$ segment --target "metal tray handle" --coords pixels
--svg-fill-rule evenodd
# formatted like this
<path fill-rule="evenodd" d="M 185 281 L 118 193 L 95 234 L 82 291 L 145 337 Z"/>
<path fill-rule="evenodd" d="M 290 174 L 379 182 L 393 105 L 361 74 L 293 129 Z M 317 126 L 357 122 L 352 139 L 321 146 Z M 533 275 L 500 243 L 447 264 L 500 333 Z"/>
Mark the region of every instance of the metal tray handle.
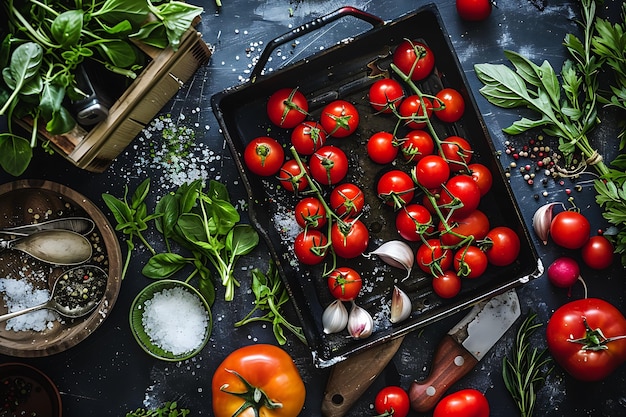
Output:
<path fill-rule="evenodd" d="M 346 16 L 352 16 L 360 19 L 370 24 L 374 27 L 385 25 L 385 21 L 378 17 L 351 6 L 344 6 L 328 14 L 318 18 L 310 22 L 304 24 L 286 33 L 275 38 L 268 43 L 264 49 L 251 73 L 250 79 L 253 84 L 265 67 L 272 52 L 280 45 L 289 42 L 303 35 L 319 29 L 327 24 Z"/>

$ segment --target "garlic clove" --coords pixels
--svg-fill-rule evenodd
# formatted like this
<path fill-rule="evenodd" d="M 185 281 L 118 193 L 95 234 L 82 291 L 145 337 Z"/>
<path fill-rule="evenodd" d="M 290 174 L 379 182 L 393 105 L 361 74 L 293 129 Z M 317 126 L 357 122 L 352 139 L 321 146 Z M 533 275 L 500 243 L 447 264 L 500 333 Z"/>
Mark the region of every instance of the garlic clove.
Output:
<path fill-rule="evenodd" d="M 373 319 L 367 310 L 359 306 L 353 301 L 351 310 L 348 319 L 348 331 L 351 337 L 355 339 L 361 339 L 369 337 L 372 333 L 374 324 Z"/>
<path fill-rule="evenodd" d="M 396 286 L 394 286 L 391 303 L 390 316 L 390 321 L 393 323 L 398 323 L 407 319 L 410 315 L 412 311 L 412 305 L 410 299 L 406 293 Z"/>
<path fill-rule="evenodd" d="M 553 216 L 553 206 L 563 203 L 555 202 L 551 202 L 543 205 L 536 210 L 533 216 L 532 221 L 533 228 L 535 232 L 544 245 L 546 245 L 549 237 L 550 226 Z"/>
<path fill-rule="evenodd" d="M 404 242 L 399 240 L 392 240 L 385 243 L 367 255 L 366 256 L 376 255 L 384 262 L 391 266 L 405 269 L 407 273 L 406 279 L 409 275 L 413 266 L 415 257 L 410 246 Z"/>
<path fill-rule="evenodd" d="M 338 299 L 334 301 L 323 311 L 322 322 L 325 334 L 338 333 L 345 329 L 348 323 L 348 311 L 343 303 Z"/>

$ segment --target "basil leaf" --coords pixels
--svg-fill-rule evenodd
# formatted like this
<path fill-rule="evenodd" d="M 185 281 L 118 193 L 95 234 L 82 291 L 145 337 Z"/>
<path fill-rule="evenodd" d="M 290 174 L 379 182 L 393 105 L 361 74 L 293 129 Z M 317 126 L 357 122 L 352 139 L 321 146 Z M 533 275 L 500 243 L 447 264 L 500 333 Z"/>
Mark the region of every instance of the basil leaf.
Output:
<path fill-rule="evenodd" d="M 110 64 L 120 68 L 128 68 L 134 65 L 137 60 L 135 49 L 127 42 L 120 40 L 110 40 L 96 44 L 97 47 L 103 55 L 108 59 Z"/>
<path fill-rule="evenodd" d="M 150 186 L 150 179 L 149 177 L 140 183 L 133 193 L 131 200 L 131 208 L 136 209 L 139 205 L 145 201 L 149 192 Z"/>
<path fill-rule="evenodd" d="M 259 236 L 252 226 L 245 224 L 238 224 L 230 231 L 227 237 L 227 246 L 232 252 L 233 256 L 241 256 L 249 253 L 259 244 Z"/>
<path fill-rule="evenodd" d="M 25 139 L 10 133 L 0 133 L 0 165 L 5 171 L 14 176 L 19 176 L 26 170 L 32 158 L 32 148 L 29 141 Z"/>
<path fill-rule="evenodd" d="M 57 110 L 53 112 L 52 117 L 46 124 L 46 130 L 52 134 L 59 135 L 66 133 L 73 129 L 75 127 L 76 123 L 69 111 L 63 107 L 62 107 Z"/>
<path fill-rule="evenodd" d="M 68 10 L 58 15 L 53 21 L 50 29 L 53 37 L 57 43 L 58 43 L 64 48 L 68 48 L 75 45 L 79 42 L 81 36 L 81 32 L 83 28 L 83 18 L 84 14 L 82 10 Z"/>
<path fill-rule="evenodd" d="M 185 258 L 178 254 L 168 252 L 162 253 L 152 256 L 146 265 L 142 268 L 142 274 L 150 278 L 168 278 L 186 266 L 188 262 Z"/>
<path fill-rule="evenodd" d="M 158 15 L 161 18 L 166 29 L 167 36 L 172 49 L 177 50 L 180 44 L 180 41 L 183 35 L 191 26 L 194 19 L 202 13 L 203 8 L 176 1 L 169 1 L 158 6 Z"/>
<path fill-rule="evenodd" d="M 142 0 L 106 0 L 99 9 L 95 11 L 92 15 L 101 19 L 111 25 L 116 24 L 127 19 L 133 26 L 138 27 L 144 22 L 150 13 L 149 2 Z"/>
<path fill-rule="evenodd" d="M 0 111 L 0 115 L 4 114 L 14 99 L 20 92 L 23 87 L 28 81 L 37 76 L 43 60 L 43 49 L 39 44 L 32 42 L 27 42 L 17 47 L 11 56 L 9 67 L 4 68 L 2 72 L 4 82 L 14 90 Z"/>

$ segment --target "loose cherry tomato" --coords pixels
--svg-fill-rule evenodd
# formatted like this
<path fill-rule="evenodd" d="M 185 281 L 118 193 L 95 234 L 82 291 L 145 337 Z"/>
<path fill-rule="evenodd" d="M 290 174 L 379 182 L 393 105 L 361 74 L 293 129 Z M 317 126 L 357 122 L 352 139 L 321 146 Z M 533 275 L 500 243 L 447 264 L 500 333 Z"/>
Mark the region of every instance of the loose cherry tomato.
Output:
<path fill-rule="evenodd" d="M 484 20 L 488 18 L 492 10 L 492 0 L 456 0 L 456 8 L 459 15 L 462 19 L 469 21 L 480 21 Z"/>
<path fill-rule="evenodd" d="M 326 235 L 318 230 L 312 229 L 306 229 L 297 235 L 294 241 L 294 249 L 297 259 L 302 263 L 308 265 L 314 265 L 323 261 L 326 255 L 328 247 Z"/>
<path fill-rule="evenodd" d="M 303 191 L 308 185 L 308 180 L 306 176 L 302 171 L 296 160 L 290 159 L 283 164 L 278 174 L 278 178 L 282 186 L 288 191 L 295 192 Z"/>
<path fill-rule="evenodd" d="M 387 164 L 392 162 L 396 157 L 399 151 L 397 143 L 392 133 L 380 131 L 373 134 L 368 140 L 366 148 L 368 156 L 376 163 L 381 164 Z"/>
<path fill-rule="evenodd" d="M 377 194 L 385 203 L 397 209 L 405 205 L 412 200 L 414 196 L 415 184 L 410 176 L 406 173 L 400 170 L 394 169 L 383 174 L 377 182 Z"/>
<path fill-rule="evenodd" d="M 432 283 L 433 290 L 439 297 L 447 299 L 455 297 L 460 292 L 462 285 L 461 280 L 457 273 L 451 270 L 447 270 L 437 275 L 433 278 Z"/>
<path fill-rule="evenodd" d="M 409 204 L 397 211 L 395 222 L 397 230 L 401 237 L 409 241 L 419 241 L 422 235 L 426 235 L 431 234 L 434 230 L 434 226 L 431 213 L 429 212 L 427 208 L 419 204 Z"/>
<path fill-rule="evenodd" d="M 461 174 L 451 177 L 445 184 L 444 190 L 440 194 L 438 204 L 445 213 L 451 212 L 451 218 L 456 219 L 462 219 L 477 209 L 481 199 L 480 190 L 476 182 L 469 175 Z"/>
<path fill-rule="evenodd" d="M 436 116 L 444 122 L 453 123 L 460 120 L 465 110 L 465 103 L 461 94 L 456 90 L 452 88 L 444 88 L 438 92 L 435 97 L 438 98 L 433 101 L 433 109 Z"/>
<path fill-rule="evenodd" d="M 404 91 L 400 83 L 393 79 L 387 78 L 383 78 L 372 84 L 369 90 L 369 101 L 372 107 L 377 111 L 383 113 L 392 113 L 393 109 L 398 107 L 401 101 L 404 97 Z"/>
<path fill-rule="evenodd" d="M 468 165 L 468 170 L 472 177 L 477 183 L 479 187 L 482 196 L 486 195 L 491 188 L 493 184 L 493 176 L 489 168 L 484 165 L 480 163 L 473 163 Z"/>
<path fill-rule="evenodd" d="M 583 245 L 581 252 L 583 260 L 587 266 L 596 269 L 604 269 L 609 267 L 613 262 L 614 248 L 611 242 L 604 236 L 597 235 L 592 237 Z"/>
<path fill-rule="evenodd" d="M 489 417 L 490 413 L 490 406 L 485 396 L 480 391 L 473 389 L 464 389 L 450 394 L 441 399 L 435 408 L 433 413 L 433 417 Z"/>
<path fill-rule="evenodd" d="M 342 301 L 352 301 L 357 297 L 362 287 L 362 280 L 360 274 L 354 269 L 347 267 L 337 267 L 328 276 L 327 281 L 328 287 L 333 297 Z"/>
<path fill-rule="evenodd" d="M 326 134 L 320 123 L 306 121 L 297 125 L 293 130 L 291 134 L 291 143 L 299 154 L 304 155 L 311 155 L 325 144 L 326 140 Z"/>
<path fill-rule="evenodd" d="M 414 174 L 416 182 L 423 187 L 430 190 L 439 188 L 450 178 L 450 168 L 447 162 L 440 155 L 427 155 L 418 162 L 414 170 Z"/>
<path fill-rule="evenodd" d="M 306 228 L 319 229 L 327 223 L 326 210 L 320 200 L 315 197 L 310 196 L 302 199 L 296 204 L 294 211 L 296 221 L 300 227 Z"/>
<path fill-rule="evenodd" d="M 450 230 L 445 229 L 446 223 L 440 222 L 438 226 L 438 230 L 440 233 L 440 238 L 443 244 L 447 246 L 456 246 L 464 239 L 469 237 L 473 238 L 473 242 L 477 242 L 485 238 L 490 230 L 490 223 L 488 218 L 482 211 L 478 209 L 461 219 L 456 219 L 449 224 Z"/>
<path fill-rule="evenodd" d="M 359 220 L 352 220 L 348 222 L 335 222 L 331 227 L 331 242 L 335 254 L 343 258 L 349 259 L 354 258 L 363 254 L 367 248 L 369 241 L 369 231 L 363 222 Z"/>
<path fill-rule="evenodd" d="M 330 145 L 326 145 L 321 148 L 312 155 L 309 162 L 309 169 L 312 177 L 321 184 L 326 185 L 331 185 L 339 183 L 346 175 L 348 171 L 348 159 L 346 155 L 340 148 Z"/>
<path fill-rule="evenodd" d="M 579 249 L 589 240 L 590 230 L 590 224 L 586 217 L 579 212 L 571 211 L 563 211 L 554 216 L 550 225 L 550 235 L 555 243 L 560 246 L 569 249 Z"/>
<path fill-rule="evenodd" d="M 519 237 L 514 230 L 505 226 L 499 226 L 490 230 L 484 239 L 489 242 L 485 251 L 490 264 L 498 266 L 505 266 L 514 262 L 519 255 L 521 243 Z"/>
<path fill-rule="evenodd" d="M 416 163 L 425 156 L 434 153 L 434 142 L 432 136 L 427 132 L 423 130 L 412 130 L 407 134 L 405 138 L 400 139 L 401 145 L 401 151 L 403 156 L 406 161 Z"/>
<path fill-rule="evenodd" d="M 267 104 L 267 113 L 271 122 L 277 126 L 284 128 L 293 128 L 304 120 L 308 113 L 308 103 L 304 95 L 296 88 L 282 88 L 273 93 L 270 97 Z"/>
<path fill-rule="evenodd" d="M 331 136 L 337 138 L 342 138 L 350 135 L 357 129 L 360 119 L 359 113 L 354 105 L 344 100 L 335 100 L 324 107 L 320 118 L 320 122 L 326 132 Z"/>
<path fill-rule="evenodd" d="M 417 249 L 416 258 L 418 267 L 425 272 L 435 276 L 441 275 L 445 271 L 451 268 L 453 261 L 453 254 L 451 250 L 444 247 L 439 239 L 428 239 Z"/>
<path fill-rule="evenodd" d="M 426 97 L 422 97 L 422 99 L 416 95 L 411 95 L 402 101 L 399 107 L 398 112 L 403 119 L 406 126 L 413 129 L 422 129 L 427 125 L 427 121 L 431 116 L 433 111 L 432 108 L 433 106 L 431 101 Z"/>
<path fill-rule="evenodd" d="M 283 164 L 285 157 L 283 147 L 274 139 L 266 136 L 262 136 L 254 139 L 245 146 L 244 153 L 244 161 L 248 169 L 255 174 L 262 176 L 270 176 L 276 174 Z"/>
<path fill-rule="evenodd" d="M 450 136 L 441 143 L 441 149 L 442 155 L 448 162 L 452 171 L 459 171 L 467 167 L 467 164 L 471 161 L 473 153 L 472 147 L 466 139 L 458 136 Z"/>
<path fill-rule="evenodd" d="M 374 401 L 374 407 L 377 413 L 382 414 L 387 412 L 389 416 L 398 417 L 405 417 L 408 415 L 410 408 L 410 400 L 406 391 L 398 386 L 387 386 L 380 390 L 377 394 Z"/>
<path fill-rule="evenodd" d="M 409 75 L 412 80 L 417 81 L 421 80 L 429 76 L 433 69 L 435 64 L 435 58 L 433 53 L 428 46 L 421 42 L 405 40 L 398 45 L 393 54 L 392 61 L 404 74 Z"/>
<path fill-rule="evenodd" d="M 486 254 L 476 246 L 471 245 L 469 246 L 460 248 L 455 254 L 454 259 L 454 269 L 460 277 L 464 277 L 472 279 L 480 277 L 486 270 L 488 265 L 488 260 Z"/>
<path fill-rule="evenodd" d="M 362 211 L 364 204 L 364 195 L 362 190 L 356 185 L 352 183 L 343 183 L 334 187 L 330 194 L 329 199 L 330 207 L 339 217 L 346 218 L 354 217 Z"/>

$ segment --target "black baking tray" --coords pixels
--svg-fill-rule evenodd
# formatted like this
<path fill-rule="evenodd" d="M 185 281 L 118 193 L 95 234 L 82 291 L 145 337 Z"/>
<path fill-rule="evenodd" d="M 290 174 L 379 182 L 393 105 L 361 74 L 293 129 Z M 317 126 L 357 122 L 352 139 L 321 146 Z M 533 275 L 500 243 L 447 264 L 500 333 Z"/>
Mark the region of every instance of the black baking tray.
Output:
<path fill-rule="evenodd" d="M 465 309 L 479 301 L 523 284 L 541 275 L 543 269 L 485 126 L 435 5 L 429 4 L 394 21 L 386 22 L 352 7 L 345 7 L 290 32 L 268 43 L 251 75 L 250 81 L 213 95 L 211 102 L 248 194 L 249 219 L 265 239 L 291 297 L 305 333 L 315 366 L 327 367 L 359 351 L 402 335 Z M 341 147 L 349 156 L 352 169 L 345 180 L 360 184 L 368 203 L 363 219 L 370 231 L 369 252 L 386 241 L 400 238 L 395 228 L 393 210 L 377 199 L 375 185 L 377 177 L 390 168 L 372 163 L 365 153 L 365 142 L 375 131 L 392 129 L 396 121 L 390 116 L 376 115 L 368 104 L 367 93 L 377 71 L 389 69 L 390 51 L 405 38 L 422 40 L 434 51 L 437 67 L 429 78 L 419 83 L 421 91 L 433 94 L 443 87 L 454 87 L 465 96 L 466 110 L 461 120 L 453 125 L 440 124 L 433 118 L 436 130 L 441 138 L 454 134 L 468 138 L 474 149 L 473 160 L 487 165 L 495 177 L 492 189 L 482 200 L 480 208 L 489 216 L 491 226 L 506 225 L 515 229 L 521 239 L 521 252 L 516 262 L 506 267 L 489 267 L 485 275 L 475 280 L 465 280 L 461 294 L 446 301 L 432 293 L 429 277 L 415 267 L 409 279 L 403 280 L 404 271 L 387 266 L 376 258 L 338 259 L 338 265 L 351 266 L 361 272 L 365 285 L 356 301 L 374 317 L 375 331 L 369 338 L 358 340 L 351 339 L 347 332 L 327 335 L 323 332 L 322 313 L 332 300 L 323 275 L 324 264 L 311 267 L 298 264 L 291 246 L 299 227 L 289 218 L 297 200 L 293 194 L 279 187 L 276 178 L 259 178 L 246 170 L 242 156 L 246 144 L 257 136 L 270 135 L 288 147 L 290 130 L 273 127 L 267 118 L 265 108 L 268 97 L 279 88 L 296 87 L 308 98 L 312 120 L 318 120 L 321 108 L 332 100 L 339 98 L 352 102 L 360 112 L 361 120 L 358 130 L 350 138 L 332 139 L 327 143 Z M 345 16 L 358 17 L 374 26 L 365 32 L 281 69 L 265 74 L 263 70 L 274 48 Z M 407 321 L 393 325 L 389 320 L 390 295 L 394 284 L 398 284 L 412 298 L 413 312 Z M 400 160 L 395 167 L 408 170 L 409 166 Z"/>

